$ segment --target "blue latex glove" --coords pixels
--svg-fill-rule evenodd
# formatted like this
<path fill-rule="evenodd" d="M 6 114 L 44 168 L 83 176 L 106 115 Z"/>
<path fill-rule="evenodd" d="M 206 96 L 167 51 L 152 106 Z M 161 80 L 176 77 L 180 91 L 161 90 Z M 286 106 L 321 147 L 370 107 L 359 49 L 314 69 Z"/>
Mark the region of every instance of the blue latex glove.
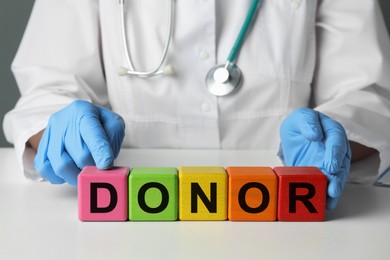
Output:
<path fill-rule="evenodd" d="M 350 146 L 344 129 L 340 124 L 329 117 L 319 112 L 306 108 L 300 108 L 287 117 L 282 124 L 280 129 L 281 141 L 281 148 L 283 155 L 284 161 L 287 166 L 316 166 L 326 175 L 328 180 L 327 199 L 327 210 L 335 208 L 342 193 L 350 170 L 351 156 Z"/>
<path fill-rule="evenodd" d="M 82 168 L 86 166 L 95 165 L 102 170 L 111 167 L 115 158 L 119 153 L 124 136 L 125 124 L 123 119 L 118 115 L 105 108 L 95 105 L 85 101 L 78 100 L 51 116 L 39 144 L 37 154 L 34 161 L 34 165 L 38 173 L 45 179 L 54 184 L 60 184 L 66 182 L 72 185 L 77 185 L 77 177 Z"/>

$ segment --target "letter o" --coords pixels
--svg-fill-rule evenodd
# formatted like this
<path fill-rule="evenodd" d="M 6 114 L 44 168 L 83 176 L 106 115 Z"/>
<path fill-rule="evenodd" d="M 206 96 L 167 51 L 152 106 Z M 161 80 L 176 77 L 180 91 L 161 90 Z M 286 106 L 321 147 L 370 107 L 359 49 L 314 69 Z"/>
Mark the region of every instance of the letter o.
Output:
<path fill-rule="evenodd" d="M 249 213 L 259 213 L 263 211 L 268 207 L 270 199 L 270 195 L 268 189 L 263 184 L 256 182 L 249 182 L 242 186 L 239 192 L 238 200 L 239 202 L 240 207 L 245 211 Z M 260 190 L 262 192 L 263 198 L 262 202 L 258 207 L 254 208 L 250 207 L 246 202 L 246 195 L 247 191 L 252 188 L 255 188 Z"/>
<path fill-rule="evenodd" d="M 159 213 L 165 210 L 168 205 L 169 199 L 169 195 L 168 191 L 166 187 L 160 183 L 154 182 L 150 182 L 145 184 L 140 188 L 140 189 L 138 193 L 138 203 L 141 209 L 146 212 L 149 213 Z M 157 188 L 161 193 L 162 197 L 160 205 L 154 208 L 148 206 L 145 201 L 145 195 L 148 189 L 150 189 L 151 188 Z"/>

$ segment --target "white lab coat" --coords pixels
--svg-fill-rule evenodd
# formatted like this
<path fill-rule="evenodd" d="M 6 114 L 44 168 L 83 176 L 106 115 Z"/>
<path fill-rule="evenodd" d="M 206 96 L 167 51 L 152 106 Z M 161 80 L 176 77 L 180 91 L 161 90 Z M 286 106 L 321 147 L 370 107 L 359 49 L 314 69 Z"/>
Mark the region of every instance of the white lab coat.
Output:
<path fill-rule="evenodd" d="M 16 152 L 27 177 L 37 179 L 32 163 L 35 153 L 25 145 L 28 139 L 46 126 L 49 116 L 76 99 L 83 99 L 109 107 L 123 117 L 126 123 L 125 147 L 160 148 L 215 148 L 219 149 L 242 148 L 277 148 L 279 143 L 279 126 L 282 120 L 297 107 L 312 107 L 334 118 L 346 128 L 349 139 L 378 150 L 381 158 L 379 173 L 383 173 L 390 165 L 390 46 L 388 36 L 377 1 L 371 0 L 264 0 L 256 20 L 241 49 L 237 63 L 243 73 L 243 86 L 237 93 L 224 97 L 215 97 L 205 89 L 204 80 L 208 70 L 215 64 L 225 62 L 250 4 L 251 0 L 176 0 L 175 26 L 167 60 L 175 69 L 175 75 L 144 78 L 117 76 L 119 66 L 127 66 L 121 39 L 118 0 L 37 0 L 24 36 L 12 68 L 22 95 L 15 108 L 5 116 L 4 128 L 7 139 L 15 144 Z M 137 69 L 149 70 L 157 64 L 166 40 L 165 35 L 168 23 L 168 1 L 145 0 L 141 1 L 127 1 L 127 27 L 132 59 Z"/>

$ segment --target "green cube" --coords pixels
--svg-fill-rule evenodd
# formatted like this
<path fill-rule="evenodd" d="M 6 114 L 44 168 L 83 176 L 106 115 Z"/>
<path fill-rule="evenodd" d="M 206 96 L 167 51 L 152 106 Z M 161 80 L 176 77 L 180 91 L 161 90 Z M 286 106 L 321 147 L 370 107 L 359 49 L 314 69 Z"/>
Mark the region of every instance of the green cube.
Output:
<path fill-rule="evenodd" d="M 159 168 L 135 168 L 131 170 L 129 178 L 129 219 L 133 221 L 141 220 L 158 221 L 172 221 L 177 220 L 178 214 L 178 177 L 176 168 Z"/>

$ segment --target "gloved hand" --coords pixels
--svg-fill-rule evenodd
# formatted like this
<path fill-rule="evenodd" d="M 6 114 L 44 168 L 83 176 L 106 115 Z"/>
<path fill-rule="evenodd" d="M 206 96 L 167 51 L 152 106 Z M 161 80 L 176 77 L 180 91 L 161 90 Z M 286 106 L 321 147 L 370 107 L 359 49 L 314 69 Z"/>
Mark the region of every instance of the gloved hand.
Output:
<path fill-rule="evenodd" d="M 280 130 L 282 155 L 286 166 L 316 166 L 326 175 L 328 180 L 327 197 L 327 210 L 335 208 L 342 193 L 350 170 L 351 156 L 350 146 L 344 129 L 340 124 L 329 117 L 319 112 L 306 108 L 300 108 L 287 117 L 282 124 Z"/>
<path fill-rule="evenodd" d="M 66 182 L 72 185 L 77 185 L 77 177 L 82 168 L 86 166 L 95 165 L 100 169 L 105 169 L 111 167 L 115 158 L 119 153 L 124 136 L 125 124 L 123 119 L 118 115 L 104 108 L 85 101 L 78 100 L 51 116 L 39 144 L 37 154 L 34 161 L 34 165 L 38 173 L 45 179 L 54 184 L 60 184 Z"/>

